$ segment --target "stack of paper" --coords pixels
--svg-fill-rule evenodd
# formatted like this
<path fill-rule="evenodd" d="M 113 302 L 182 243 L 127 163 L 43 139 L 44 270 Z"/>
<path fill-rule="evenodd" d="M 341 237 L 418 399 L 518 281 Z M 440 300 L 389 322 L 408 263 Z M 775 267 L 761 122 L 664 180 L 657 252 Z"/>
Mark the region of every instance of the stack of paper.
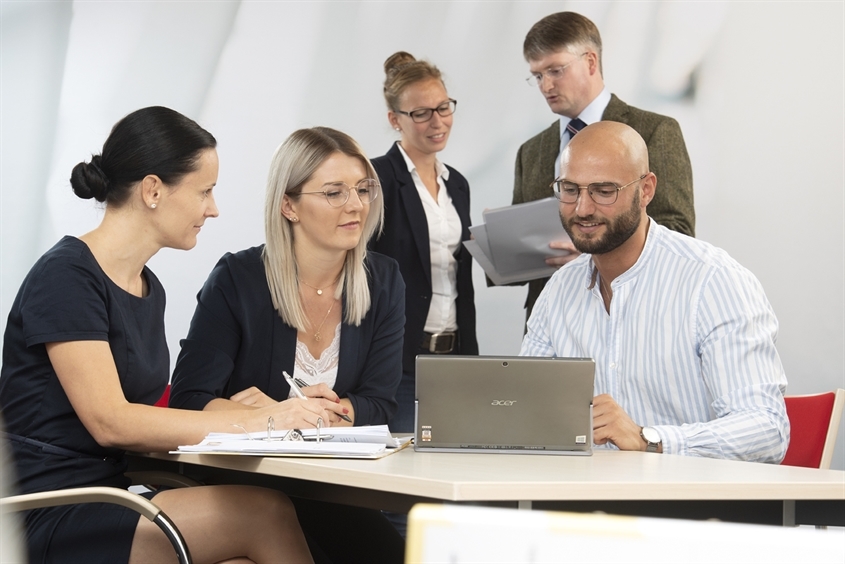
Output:
<path fill-rule="evenodd" d="M 530 202 L 486 211 L 483 215 L 484 223 L 470 227 L 473 239 L 463 243 L 494 284 L 501 285 L 551 276 L 557 268 L 546 265 L 545 258 L 566 255 L 568 251 L 549 248 L 551 241 L 570 241 L 562 225 L 559 213 L 559 203 L 554 197 Z"/>
<path fill-rule="evenodd" d="M 301 432 L 306 441 L 281 440 L 288 434 L 287 430 L 273 431 L 269 437 L 267 432 L 244 433 L 211 433 L 200 443 L 196 445 L 179 446 L 173 453 L 196 453 L 235 454 L 265 456 L 325 456 L 351 458 L 379 458 L 406 446 L 410 442 L 410 437 L 404 439 L 394 438 L 390 433 L 386 425 L 375 426 L 326 428 L 320 431 L 322 442 L 316 442 L 316 429 L 306 429 Z"/>

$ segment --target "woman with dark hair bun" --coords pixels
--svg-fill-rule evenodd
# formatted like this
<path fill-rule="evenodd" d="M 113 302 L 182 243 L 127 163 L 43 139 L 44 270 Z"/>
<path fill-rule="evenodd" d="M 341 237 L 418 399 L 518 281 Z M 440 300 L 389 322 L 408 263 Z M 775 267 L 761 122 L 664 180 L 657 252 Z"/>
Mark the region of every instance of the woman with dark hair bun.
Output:
<path fill-rule="evenodd" d="M 440 162 L 436 155 L 446 147 L 457 102 L 448 96 L 440 71 L 429 62 L 417 60 L 408 53 L 399 51 L 385 61 L 384 94 L 388 109 L 388 121 L 401 137 L 386 154 L 371 161 L 382 185 L 385 213 L 383 233 L 370 242 L 370 248 L 397 260 L 406 285 L 405 324 L 402 379 L 396 396 L 398 411 L 390 423 L 392 432 L 412 432 L 414 423 L 415 359 L 418 354 L 478 354 L 471 257 L 461 242 L 470 238 L 470 194 L 468 182 L 457 170 Z"/>
<path fill-rule="evenodd" d="M 38 260 L 25 279 L 12 306 L 6 329 L 0 387 L 0 406 L 7 424 L 4 437 L 12 452 L 22 493 L 88 486 L 127 487 L 125 451 L 166 451 L 202 440 L 210 431 L 230 432 L 235 424 L 251 431 L 265 430 L 269 416 L 281 416 L 279 407 L 210 412 L 199 412 L 153 407 L 165 389 L 169 374 L 169 355 L 164 335 L 165 290 L 145 264 L 160 248 L 192 249 L 205 220 L 219 215 L 212 191 L 217 181 L 218 161 L 215 138 L 187 117 L 164 107 L 149 107 L 131 113 L 115 125 L 100 154 L 72 169 L 71 186 L 79 197 L 106 203 L 101 225 L 81 237 L 66 236 Z M 151 492 L 156 504 L 178 525 L 196 562 L 245 561 L 259 562 L 310 561 L 310 554 L 290 500 L 279 492 L 248 486 L 210 486 Z M 172 560 L 174 551 L 158 527 L 127 508 L 108 504 L 83 504 L 29 511 L 25 518 L 29 562 L 159 562 Z M 329 416 L 313 401 L 316 414 Z"/>

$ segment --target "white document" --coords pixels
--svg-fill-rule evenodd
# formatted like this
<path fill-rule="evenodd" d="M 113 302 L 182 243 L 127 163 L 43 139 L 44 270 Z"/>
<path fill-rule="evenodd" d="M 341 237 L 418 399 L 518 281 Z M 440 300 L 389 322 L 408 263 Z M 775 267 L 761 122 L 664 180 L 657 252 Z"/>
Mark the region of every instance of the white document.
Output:
<path fill-rule="evenodd" d="M 394 449 L 402 445 L 402 440 L 392 436 L 387 425 L 371 425 L 373 426 L 349 427 L 337 427 L 323 428 L 321 432 L 324 442 L 369 443 L 380 444 Z M 230 441 L 267 439 L 268 435 L 265 431 L 246 433 L 242 431 L 237 433 L 210 433 L 205 440 Z M 304 438 L 316 438 L 316 429 L 305 429 L 300 431 Z M 275 439 L 284 437 L 289 430 L 276 430 L 271 433 L 271 438 Z"/>
<path fill-rule="evenodd" d="M 502 275 L 497 272 L 494 265 L 473 239 L 462 242 L 481 267 L 493 283 L 500 286 L 540 278 L 549 277 L 557 270 L 545 264 L 540 268 L 518 272 L 507 276 Z"/>
<path fill-rule="evenodd" d="M 199 445 L 180 446 L 177 453 L 210 453 L 256 455 L 266 456 L 292 454 L 304 455 L 308 454 L 340 456 L 357 456 L 366 457 L 383 453 L 387 449 L 383 444 L 304 441 L 284 441 L 280 439 L 269 440 L 265 439 L 250 440 L 223 440 L 205 439 Z"/>
<path fill-rule="evenodd" d="M 545 259 L 551 256 L 565 256 L 570 252 L 549 248 L 549 242 L 570 240 L 562 226 L 559 214 L 559 202 L 554 197 L 541 200 L 489 210 L 483 214 L 485 223 L 470 227 L 474 239 L 464 242 L 465 246 L 493 282 L 500 285 L 546 277 L 554 273 L 557 269 L 546 264 Z"/>
<path fill-rule="evenodd" d="M 320 432 L 322 442 L 316 442 L 316 429 L 308 429 L 300 431 L 303 437 L 310 440 L 298 441 L 282 440 L 289 430 L 275 430 L 268 436 L 268 432 L 210 433 L 200 444 L 181 446 L 171 453 L 200 453 L 233 454 L 268 456 L 326 456 L 360 458 L 379 458 L 409 444 L 410 438 L 394 438 L 385 424 L 376 426 L 324 428 Z"/>

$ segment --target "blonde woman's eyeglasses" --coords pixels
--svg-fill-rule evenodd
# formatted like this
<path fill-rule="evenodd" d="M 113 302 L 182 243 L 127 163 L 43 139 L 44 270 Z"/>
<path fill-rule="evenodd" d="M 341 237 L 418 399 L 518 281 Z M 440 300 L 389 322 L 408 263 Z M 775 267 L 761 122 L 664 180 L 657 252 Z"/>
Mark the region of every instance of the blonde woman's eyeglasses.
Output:
<path fill-rule="evenodd" d="M 378 197 L 380 187 L 378 183 L 375 179 L 364 179 L 352 188 L 343 182 L 336 182 L 323 185 L 324 190 L 309 192 L 301 192 L 302 195 L 323 195 L 331 207 L 342 207 L 348 202 L 351 192 L 354 190 L 362 204 L 368 205 Z"/>

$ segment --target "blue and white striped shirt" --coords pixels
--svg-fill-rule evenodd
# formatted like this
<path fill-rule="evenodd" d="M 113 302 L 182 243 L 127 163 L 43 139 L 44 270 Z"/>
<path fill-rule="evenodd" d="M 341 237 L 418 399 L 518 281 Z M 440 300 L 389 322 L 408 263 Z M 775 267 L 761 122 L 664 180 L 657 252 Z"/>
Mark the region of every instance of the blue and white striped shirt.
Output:
<path fill-rule="evenodd" d="M 632 267 L 614 280 L 609 314 L 605 308 L 590 255 L 582 255 L 553 274 L 533 309 L 520 356 L 592 357 L 596 362 L 595 394 L 609 394 L 638 425 L 655 427 L 662 440 L 664 453 L 669 453 L 778 463 L 784 458 L 789 438 L 789 425 L 783 398 L 787 382 L 775 345 L 778 322 L 757 278 L 723 251 L 709 244 L 671 231 L 651 221 L 642 255 Z"/>

